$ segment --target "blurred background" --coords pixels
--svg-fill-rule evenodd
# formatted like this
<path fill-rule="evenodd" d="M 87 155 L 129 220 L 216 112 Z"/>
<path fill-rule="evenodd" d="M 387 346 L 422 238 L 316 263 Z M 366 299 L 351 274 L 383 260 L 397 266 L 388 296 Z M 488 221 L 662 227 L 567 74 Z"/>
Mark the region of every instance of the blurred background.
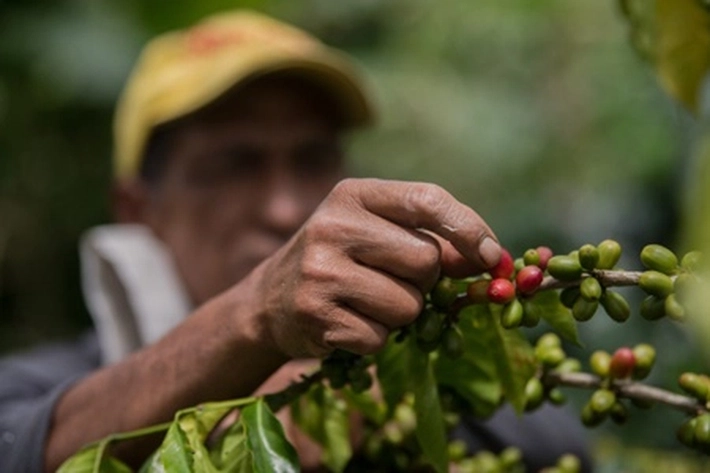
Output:
<path fill-rule="evenodd" d="M 625 249 L 624 268 L 639 268 L 638 253 L 644 244 L 657 241 L 678 250 L 678 218 L 689 167 L 687 157 L 694 131 L 690 118 L 662 92 L 651 69 L 634 51 L 616 1 L 382 0 L 335 1 L 329 0 L 251 0 L 237 3 L 289 20 L 356 56 L 367 75 L 381 111 L 377 129 L 352 135 L 353 175 L 437 182 L 474 208 L 487 220 L 514 255 L 544 243 L 560 253 L 607 238 L 619 239 Z M 227 0 L 178 1 L 0 0 L 0 353 L 22 349 L 43 341 L 71 337 L 91 324 L 80 296 L 77 239 L 86 228 L 110 221 L 109 207 L 112 106 L 143 43 L 154 34 L 186 25 L 202 16 L 237 4 Z M 580 358 L 597 348 L 611 349 L 644 341 L 657 346 L 660 364 L 650 381 L 673 387 L 680 371 L 709 369 L 696 350 L 701 341 L 669 321 L 645 322 L 638 317 L 621 327 L 601 314 L 582 328 L 583 349 L 568 348 Z M 620 471 L 619 448 L 675 449 L 673 428 L 683 417 L 660 408 L 632 416 L 631 427 L 605 427 L 598 431 L 602 471 Z"/>

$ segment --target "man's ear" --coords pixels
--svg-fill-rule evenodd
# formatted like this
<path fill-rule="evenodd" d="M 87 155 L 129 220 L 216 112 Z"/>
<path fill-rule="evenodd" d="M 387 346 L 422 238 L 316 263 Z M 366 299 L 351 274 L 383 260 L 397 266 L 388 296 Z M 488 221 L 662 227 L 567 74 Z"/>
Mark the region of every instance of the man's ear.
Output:
<path fill-rule="evenodd" d="M 146 223 L 147 213 L 149 202 L 149 191 L 145 183 L 137 179 L 123 179 L 113 183 L 111 195 L 111 203 L 112 211 L 115 222 L 120 223 Z"/>

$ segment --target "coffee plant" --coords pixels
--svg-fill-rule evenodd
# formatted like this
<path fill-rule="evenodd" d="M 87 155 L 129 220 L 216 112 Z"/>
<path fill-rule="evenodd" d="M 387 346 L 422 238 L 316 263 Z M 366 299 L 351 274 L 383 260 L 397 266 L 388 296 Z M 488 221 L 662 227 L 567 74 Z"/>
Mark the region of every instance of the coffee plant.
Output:
<path fill-rule="evenodd" d="M 484 419 L 507 402 L 521 415 L 546 403 L 563 404 L 567 387 L 589 390 L 589 396 L 580 413 L 580 422 L 591 428 L 608 421 L 622 424 L 638 410 L 657 404 L 681 411 L 687 416 L 675 431 L 679 443 L 701 454 L 710 455 L 710 375 L 686 371 L 678 378 L 678 389 L 654 387 L 644 382 L 653 367 L 657 352 L 650 344 L 618 347 L 612 354 L 598 349 L 584 362 L 566 355 L 562 341 L 579 344 L 577 325 L 605 313 L 612 323 L 623 323 L 636 313 L 651 323 L 665 317 L 681 322 L 705 311 L 702 257 L 697 251 L 679 257 L 661 245 L 647 245 L 640 253 L 641 272 L 617 269 L 622 247 L 610 239 L 596 245 L 586 244 L 568 254 L 555 254 L 545 246 L 530 249 L 516 259 L 506 252 L 498 265 L 485 274 L 458 280 L 442 278 L 427 296 L 425 308 L 415 322 L 393 334 L 384 349 L 372 357 L 337 351 L 322 362 L 320 368 L 276 394 L 201 405 L 177 412 L 172 422 L 133 432 L 112 435 L 81 450 L 62 465 L 59 472 L 127 472 L 132 470 L 109 452 L 112 443 L 164 431 L 164 441 L 139 471 L 202 472 L 299 472 L 298 457 L 273 412 L 288 406 L 298 426 L 323 447 L 323 462 L 331 471 L 400 471 L 515 472 L 525 471 L 521 451 L 511 446 L 499 452 L 482 451 L 469 456 L 465 444 L 457 440 L 449 441 L 448 432 L 458 423 L 463 412 Z M 705 114 L 701 107 L 702 85 L 710 67 L 710 6 L 707 0 L 618 0 L 630 28 L 631 44 L 653 65 L 666 92 L 702 120 Z M 697 223 L 686 229 L 690 240 L 705 245 L 709 234 L 710 171 L 704 166 L 689 213 Z M 562 455 L 545 473 L 572 473 L 580 470 L 580 460 L 572 455 Z M 349 436 L 352 413 L 360 416 L 365 434 L 355 453 Z M 646 294 L 637 311 L 633 310 L 618 288 L 632 286 Z M 523 331 L 543 323 L 552 330 L 531 343 Z M 238 419 L 214 438 L 213 430 L 228 413 L 237 410 Z M 654 464 L 655 471 L 663 471 L 660 463 Z"/>
<path fill-rule="evenodd" d="M 617 288 L 634 285 L 646 295 L 637 312 L 650 322 L 666 317 L 683 322 L 697 307 L 694 295 L 702 291 L 702 254 L 691 251 L 679 259 L 671 250 L 656 244 L 647 245 L 640 253 L 641 272 L 616 269 L 622 247 L 611 239 L 595 245 L 587 244 L 567 254 L 555 254 L 547 247 L 532 248 L 515 260 L 505 249 L 499 264 L 487 273 L 463 279 L 441 278 L 427 296 L 425 306 L 416 322 L 393 333 L 385 348 L 373 356 L 362 356 L 338 350 L 322 361 L 319 369 L 279 392 L 263 396 L 202 405 L 178 412 L 171 423 L 109 437 L 80 451 L 60 468 L 59 472 L 122 472 L 131 470 L 110 454 L 109 444 L 165 430 L 164 442 L 139 471 L 233 471 L 278 472 L 299 471 L 298 457 L 273 412 L 290 405 L 292 417 L 302 430 L 323 447 L 323 464 L 337 473 L 360 464 L 360 471 L 449 471 L 450 466 L 459 472 L 525 471 L 521 452 L 512 446 L 498 453 L 483 451 L 469 456 L 462 441 L 449 441 L 449 433 L 463 413 L 486 418 L 507 402 L 521 415 L 546 403 L 565 403 L 563 388 L 575 387 L 592 391 L 580 414 L 580 422 L 591 428 L 608 420 L 622 425 L 635 410 L 659 403 L 686 413 L 688 419 L 678 427 L 677 438 L 684 445 L 701 453 L 710 454 L 710 375 L 684 372 L 678 381 L 680 393 L 642 383 L 652 369 L 657 354 L 649 344 L 618 348 L 614 353 L 596 350 L 586 363 L 567 356 L 562 341 L 579 344 L 577 326 L 604 312 L 612 323 L 623 323 L 633 314 L 630 305 Z M 350 439 L 350 420 L 355 412 L 363 419 L 364 438 L 355 453 Z M 579 459 L 567 454 L 545 471 L 563 473 L 580 471 Z M 236 409 L 239 418 L 215 439 L 209 435 L 226 414 Z M 543 324 L 552 329 L 530 344 L 522 330 Z"/>

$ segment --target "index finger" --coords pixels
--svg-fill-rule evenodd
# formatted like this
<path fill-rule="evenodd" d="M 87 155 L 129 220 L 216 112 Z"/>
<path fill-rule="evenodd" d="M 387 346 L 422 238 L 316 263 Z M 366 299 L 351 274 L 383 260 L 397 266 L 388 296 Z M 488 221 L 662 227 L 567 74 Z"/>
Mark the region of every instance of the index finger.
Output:
<path fill-rule="evenodd" d="M 355 194 L 364 208 L 370 212 L 402 226 L 414 229 L 421 228 L 428 230 L 446 239 L 466 258 L 482 269 L 487 269 L 496 265 L 500 259 L 501 247 L 493 231 L 474 210 L 458 201 L 448 192 L 439 186 L 434 184 L 373 179 L 362 179 L 355 187 Z"/>

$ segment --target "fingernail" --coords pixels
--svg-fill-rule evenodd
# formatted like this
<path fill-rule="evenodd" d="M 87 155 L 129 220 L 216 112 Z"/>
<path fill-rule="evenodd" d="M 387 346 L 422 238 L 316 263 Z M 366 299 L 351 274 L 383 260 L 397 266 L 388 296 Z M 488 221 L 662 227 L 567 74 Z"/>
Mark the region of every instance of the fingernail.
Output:
<path fill-rule="evenodd" d="M 499 262 L 501 255 L 501 247 L 496 241 L 489 237 L 486 237 L 480 244 L 478 250 L 479 250 L 479 254 L 482 260 L 488 268 L 495 266 Z"/>

